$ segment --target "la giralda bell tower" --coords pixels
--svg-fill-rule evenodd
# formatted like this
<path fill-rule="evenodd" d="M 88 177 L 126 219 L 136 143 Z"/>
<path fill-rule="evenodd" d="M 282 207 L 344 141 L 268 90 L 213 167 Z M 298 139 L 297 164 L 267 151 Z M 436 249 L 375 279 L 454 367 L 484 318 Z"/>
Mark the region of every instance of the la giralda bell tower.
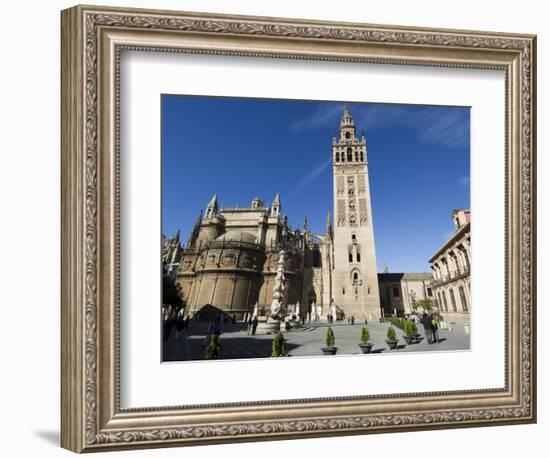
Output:
<path fill-rule="evenodd" d="M 335 305 L 343 310 L 347 317 L 354 316 L 356 320 L 376 320 L 381 316 L 376 260 L 368 169 L 366 138 L 363 134 L 359 141 L 356 132 L 356 126 L 346 105 L 340 122 L 339 137 L 333 137 L 332 154 L 334 206 L 334 267 L 332 275 L 333 285 L 332 291 Z"/>

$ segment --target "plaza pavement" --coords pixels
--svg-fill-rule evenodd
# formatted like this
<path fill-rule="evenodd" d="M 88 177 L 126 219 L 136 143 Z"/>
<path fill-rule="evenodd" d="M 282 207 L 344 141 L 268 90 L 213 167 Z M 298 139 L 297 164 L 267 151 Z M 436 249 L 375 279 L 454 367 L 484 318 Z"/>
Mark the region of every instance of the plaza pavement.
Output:
<path fill-rule="evenodd" d="M 410 352 L 470 350 L 470 336 L 466 334 L 462 325 L 457 325 L 451 330 L 439 330 L 440 343 L 430 345 L 425 338 L 420 343 L 408 345 L 404 342 L 402 330 L 395 328 L 399 343 L 398 349 L 390 351 L 385 341 L 389 323 L 370 322 L 367 326 L 370 332 L 370 342 L 373 343 L 372 353 L 379 354 Z M 234 359 L 270 357 L 273 335 L 264 335 L 248 336 L 245 323 L 229 324 L 222 325 L 221 344 L 221 359 Z M 188 330 L 181 331 L 179 337 L 176 336 L 176 330 L 174 326 L 168 340 L 163 342 L 163 361 L 203 360 L 207 323 L 191 322 Z M 325 347 L 325 340 L 328 324 L 324 323 L 306 324 L 302 329 L 284 332 L 286 348 L 290 356 L 322 356 L 321 347 Z M 331 325 L 335 335 L 335 345 L 338 349 L 338 354 L 362 354 L 359 345 L 362 323 L 350 325 L 345 322 L 336 322 Z M 424 336 L 423 328 L 419 325 L 419 333 Z"/>

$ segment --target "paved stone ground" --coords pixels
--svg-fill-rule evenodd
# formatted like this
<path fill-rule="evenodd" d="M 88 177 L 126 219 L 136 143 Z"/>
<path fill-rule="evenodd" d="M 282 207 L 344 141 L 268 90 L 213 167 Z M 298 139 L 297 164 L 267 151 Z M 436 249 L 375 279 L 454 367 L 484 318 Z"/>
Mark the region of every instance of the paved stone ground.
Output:
<path fill-rule="evenodd" d="M 372 322 L 367 325 L 371 335 L 370 340 L 373 344 L 372 353 L 377 354 L 428 351 L 445 351 L 470 350 L 470 336 L 464 332 L 463 326 L 457 326 L 450 330 L 439 330 L 440 342 L 430 345 L 425 338 L 418 344 L 406 345 L 401 330 L 395 327 L 399 342 L 399 349 L 390 351 L 385 341 L 389 323 Z M 270 357 L 273 335 L 264 335 L 248 336 L 245 323 L 222 325 L 221 344 L 221 355 L 223 359 L 234 359 Z M 190 323 L 190 328 L 177 334 L 174 326 L 168 340 L 163 343 L 163 361 L 176 361 L 203 360 L 207 323 Z M 324 323 L 306 325 L 302 329 L 285 332 L 286 348 L 290 356 L 317 356 L 322 355 L 321 347 L 325 346 L 325 338 L 328 325 Z M 361 350 L 358 345 L 363 324 L 350 325 L 346 323 L 337 322 L 332 324 L 339 355 L 346 354 L 360 354 Z M 419 331 L 423 336 L 423 329 L 420 325 Z"/>

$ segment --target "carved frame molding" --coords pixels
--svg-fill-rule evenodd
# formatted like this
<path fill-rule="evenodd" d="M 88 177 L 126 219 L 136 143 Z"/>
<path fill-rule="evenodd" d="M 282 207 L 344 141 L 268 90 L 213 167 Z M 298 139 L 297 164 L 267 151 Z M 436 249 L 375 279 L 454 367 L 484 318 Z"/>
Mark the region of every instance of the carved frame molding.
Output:
<path fill-rule="evenodd" d="M 319 436 L 532 422 L 536 419 L 536 264 L 535 165 L 536 36 L 268 18 L 79 6 L 62 11 L 62 446 L 76 452 L 258 440 L 269 440 Z M 506 71 L 506 305 L 506 385 L 504 389 L 312 399 L 122 410 L 119 405 L 118 302 L 119 234 L 118 190 L 119 57 L 123 49 L 151 52 L 179 52 L 281 58 L 491 69 Z"/>

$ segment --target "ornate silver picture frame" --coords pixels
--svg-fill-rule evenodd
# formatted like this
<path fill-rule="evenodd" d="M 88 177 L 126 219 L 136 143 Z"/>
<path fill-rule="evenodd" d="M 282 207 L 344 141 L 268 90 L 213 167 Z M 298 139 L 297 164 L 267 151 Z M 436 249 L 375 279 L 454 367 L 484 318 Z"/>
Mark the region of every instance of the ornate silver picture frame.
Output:
<path fill-rule="evenodd" d="M 62 363 L 61 446 L 79 452 L 299 438 L 536 422 L 536 68 L 536 36 L 528 35 L 344 23 L 85 6 L 78 6 L 62 11 L 62 152 L 62 250 L 61 359 Z M 505 204 L 505 272 L 504 387 L 474 390 L 294 399 L 282 401 L 268 399 L 252 402 L 151 407 L 126 409 L 121 407 L 120 354 L 120 245 L 120 55 L 126 50 L 163 53 L 186 53 L 265 58 L 423 66 L 504 71 L 505 81 L 505 187 L 502 193 Z"/>

